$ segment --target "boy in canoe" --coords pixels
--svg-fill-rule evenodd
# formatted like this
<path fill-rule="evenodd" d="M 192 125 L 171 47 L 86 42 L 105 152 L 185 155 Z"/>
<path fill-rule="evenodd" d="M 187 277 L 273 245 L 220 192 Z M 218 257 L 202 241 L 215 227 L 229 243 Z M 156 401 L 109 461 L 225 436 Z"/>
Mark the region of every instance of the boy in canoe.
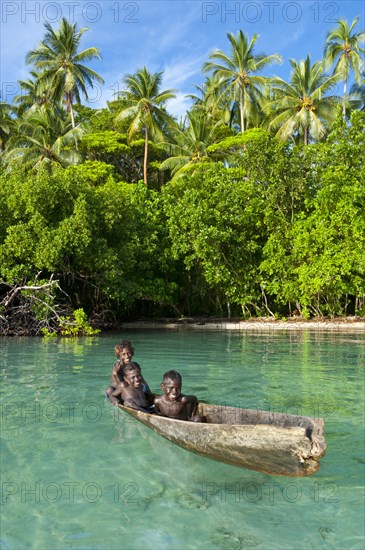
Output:
<path fill-rule="evenodd" d="M 132 360 L 134 353 L 134 348 L 129 340 L 123 340 L 116 344 L 114 349 L 117 360 L 113 366 L 110 386 L 106 389 L 106 395 L 113 401 L 111 397 L 114 391 L 121 385 L 126 385 L 123 379 L 122 372 L 123 366 Z M 144 386 L 144 391 L 151 393 L 150 392 L 150 388 L 142 376 L 142 382 Z"/>
<path fill-rule="evenodd" d="M 157 414 L 175 419 L 192 421 L 197 422 L 205 422 L 206 418 L 195 413 L 197 408 L 198 402 L 195 396 L 189 396 L 181 394 L 182 380 L 180 373 L 174 370 L 166 372 L 163 376 L 163 380 L 160 386 L 163 392 L 163 395 L 155 397 L 154 402 L 155 410 Z"/>
<path fill-rule="evenodd" d="M 154 395 L 149 391 L 144 391 L 143 377 L 142 376 L 140 367 L 138 363 L 130 361 L 123 366 L 122 373 L 123 382 L 119 384 L 117 388 L 112 393 L 110 397 L 111 400 L 114 404 L 121 403 L 128 407 L 146 412 L 152 412 L 151 407 L 153 404 Z"/>

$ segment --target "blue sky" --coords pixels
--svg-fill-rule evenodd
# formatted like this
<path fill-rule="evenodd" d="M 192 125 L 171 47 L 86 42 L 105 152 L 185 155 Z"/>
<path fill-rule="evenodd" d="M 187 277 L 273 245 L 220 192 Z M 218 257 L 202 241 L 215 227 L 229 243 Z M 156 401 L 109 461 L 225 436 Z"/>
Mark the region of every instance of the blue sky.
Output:
<path fill-rule="evenodd" d="M 164 71 L 163 89 L 175 88 L 177 97 L 168 103 L 168 111 L 178 117 L 182 116 L 191 103 L 184 95 L 195 92 L 194 84 L 201 84 L 205 78 L 200 69 L 215 47 L 229 53 L 228 33 L 236 34 L 240 29 L 250 37 L 255 33 L 260 34 L 256 44 L 256 53 L 272 54 L 279 53 L 284 58 L 281 65 L 276 64 L 266 69 L 266 74 L 290 78 L 289 58 L 302 59 L 310 53 L 312 61 L 321 59 L 327 32 L 335 27 L 339 18 L 346 19 L 350 22 L 359 15 L 360 21 L 356 28 L 357 32 L 365 28 L 365 3 L 361 0 L 342 0 L 330 1 L 322 0 L 292 1 L 271 0 L 255 1 L 146 0 L 60 1 L 44 0 L 28 1 L 1 0 L 1 64 L 0 68 L 1 100 L 11 102 L 12 95 L 20 93 L 18 80 L 28 78 L 31 68 L 24 63 L 26 53 L 37 45 L 44 35 L 44 23 L 49 22 L 55 29 L 61 17 L 65 17 L 79 26 L 90 28 L 83 36 L 81 47 L 97 46 L 103 59 L 90 65 L 105 79 L 105 84 L 97 87 L 89 93 L 91 107 L 101 107 L 106 105 L 106 101 L 113 99 L 114 92 L 123 89 L 122 78 L 128 73 L 133 73 L 144 66 L 151 72 Z"/>

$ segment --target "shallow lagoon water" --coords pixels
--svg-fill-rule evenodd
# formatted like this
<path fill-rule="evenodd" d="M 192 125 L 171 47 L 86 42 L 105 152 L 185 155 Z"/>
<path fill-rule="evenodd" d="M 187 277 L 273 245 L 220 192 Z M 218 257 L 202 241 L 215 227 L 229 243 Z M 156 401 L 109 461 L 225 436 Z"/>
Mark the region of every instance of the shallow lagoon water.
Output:
<path fill-rule="evenodd" d="M 2 508 L 0 537 L 2 550 L 29 549 L 152 549 L 209 549 L 234 550 L 250 548 L 264 549 L 363 549 L 365 544 L 363 524 L 364 510 L 364 387 L 365 335 L 354 332 L 319 331 L 271 332 L 177 331 L 150 330 L 126 332 L 89 339 L 47 341 L 38 339 L 0 339 L 2 438 L 1 472 Z M 324 417 L 327 447 L 319 472 L 307 478 L 272 476 L 211 461 L 179 448 L 113 407 L 104 395 L 114 360 L 113 347 L 120 338 L 130 338 L 136 349 L 135 360 L 139 362 L 152 389 L 157 392 L 164 371 L 174 368 L 183 374 L 183 391 L 195 394 L 202 400 L 221 404 Z"/>

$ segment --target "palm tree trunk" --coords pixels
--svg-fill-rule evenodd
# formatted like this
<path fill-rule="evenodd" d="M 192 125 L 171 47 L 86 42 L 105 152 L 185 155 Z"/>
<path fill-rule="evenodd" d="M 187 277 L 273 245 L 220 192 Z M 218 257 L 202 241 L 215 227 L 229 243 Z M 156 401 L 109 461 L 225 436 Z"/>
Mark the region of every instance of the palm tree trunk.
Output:
<path fill-rule="evenodd" d="M 66 92 L 66 111 L 70 113 L 71 121 L 73 130 L 75 128 L 74 111 L 73 112 L 72 98 L 70 93 Z"/>
<path fill-rule="evenodd" d="M 76 126 L 75 123 L 74 114 L 72 102 L 72 98 L 71 94 L 67 93 L 66 94 L 66 109 L 70 114 L 72 127 L 74 130 Z M 75 138 L 75 148 L 77 152 L 78 150 L 78 144 L 76 136 Z"/>
<path fill-rule="evenodd" d="M 347 87 L 347 77 L 344 81 L 344 85 L 343 102 L 343 116 L 345 120 L 346 114 L 346 105 Z"/>
<path fill-rule="evenodd" d="M 148 130 L 149 129 L 145 128 L 145 138 L 144 157 L 144 183 L 147 187 L 147 170 L 148 152 Z"/>
<path fill-rule="evenodd" d="M 308 129 L 306 126 L 304 129 L 304 145 L 308 145 Z"/>
<path fill-rule="evenodd" d="M 240 100 L 240 119 L 241 129 L 241 133 L 244 133 L 245 129 L 244 118 L 244 102 L 242 97 Z"/>
<path fill-rule="evenodd" d="M 75 124 L 74 113 L 72 103 L 70 103 L 70 113 L 72 126 L 73 130 L 75 128 Z"/>

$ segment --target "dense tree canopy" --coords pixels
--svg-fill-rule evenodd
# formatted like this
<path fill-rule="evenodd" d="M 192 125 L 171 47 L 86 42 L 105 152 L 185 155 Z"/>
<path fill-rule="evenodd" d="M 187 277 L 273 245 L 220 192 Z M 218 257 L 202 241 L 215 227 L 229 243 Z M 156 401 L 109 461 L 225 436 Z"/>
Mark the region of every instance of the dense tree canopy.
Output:
<path fill-rule="evenodd" d="M 243 32 L 228 36 L 232 48 L 231 56 L 216 50 L 202 68 L 212 73 L 201 87 L 184 119 L 178 123 L 168 112 L 168 99 L 174 96 L 172 90 L 161 91 L 162 73 L 151 73 L 145 68 L 125 77 L 126 91 L 101 109 L 92 109 L 80 103 L 83 86 L 99 78 L 80 63 L 99 55 L 96 47 L 78 52 L 84 30 L 63 20 L 57 30 L 48 25 L 45 39 L 26 59 L 34 64 L 29 77 L 20 83 L 25 94 L 14 99 L 14 105 L 0 103 L 0 334 L 38 334 L 88 332 L 85 314 L 94 326 L 108 327 L 125 318 L 198 315 L 287 317 L 291 315 L 312 316 L 365 315 L 365 120 L 360 79 L 345 96 L 346 118 L 338 107 L 339 99 L 331 94 L 331 84 L 362 68 L 360 62 L 344 70 L 339 60 L 332 76 L 325 72 L 322 60 L 312 64 L 309 55 L 302 61 L 291 60 L 292 74 L 290 82 L 256 74 L 279 57 L 275 54 L 257 56 L 254 51 L 256 36 L 250 41 Z M 350 35 L 352 52 L 361 52 L 362 33 L 353 33 L 357 20 L 350 25 L 340 21 L 328 38 L 326 62 L 335 61 L 343 33 Z M 61 71 L 56 79 L 58 54 L 69 52 L 69 77 Z"/>

